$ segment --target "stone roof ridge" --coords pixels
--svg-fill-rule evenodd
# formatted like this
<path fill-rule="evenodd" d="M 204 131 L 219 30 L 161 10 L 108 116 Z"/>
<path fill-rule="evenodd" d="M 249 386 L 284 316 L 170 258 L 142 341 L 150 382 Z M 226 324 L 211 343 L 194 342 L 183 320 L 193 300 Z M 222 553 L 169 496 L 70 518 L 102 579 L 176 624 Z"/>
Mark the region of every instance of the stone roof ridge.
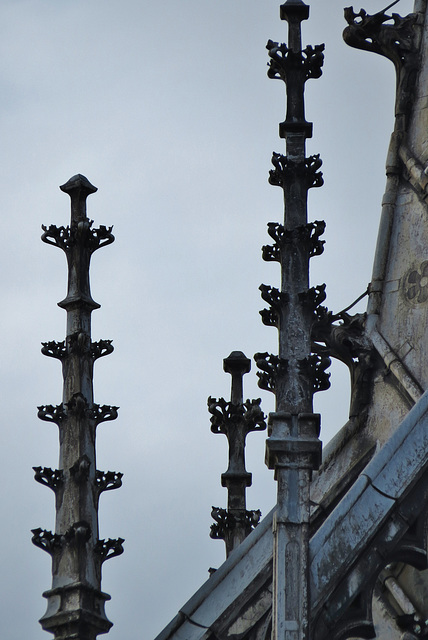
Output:
<path fill-rule="evenodd" d="M 392 559 L 400 559 L 400 548 L 410 528 L 418 519 L 420 515 L 424 518 L 424 505 L 420 498 L 421 487 L 427 485 L 428 449 L 428 392 L 426 392 L 397 429 L 364 469 L 356 481 L 312 538 L 310 543 L 311 597 L 312 611 L 316 617 L 328 599 L 330 616 L 340 600 L 340 610 L 351 604 L 357 595 L 367 591 L 367 601 L 371 600 L 371 595 L 378 572 Z M 414 549 L 407 541 L 403 561 L 416 560 L 410 556 L 425 555 L 424 545 L 413 541 Z M 326 637 L 329 624 L 318 624 L 315 639 Z M 372 621 L 366 620 L 367 627 Z"/>
<path fill-rule="evenodd" d="M 384 445 L 380 448 L 336 507 L 312 536 L 310 542 L 311 614 L 315 640 L 335 639 L 341 637 L 344 622 L 340 620 L 339 611 L 347 611 L 358 596 L 366 592 L 369 601 L 378 572 L 388 563 L 388 557 L 397 558 L 404 539 L 408 560 L 410 551 L 406 535 L 413 521 L 423 514 L 424 504 L 420 499 L 420 488 L 428 484 L 426 471 L 428 464 L 428 390 Z M 272 510 L 257 527 L 188 601 L 165 629 L 157 636 L 156 640 L 177 640 L 185 636 L 187 640 L 206 640 L 214 630 L 223 629 L 242 614 L 244 592 L 248 595 L 247 600 L 261 590 L 271 578 L 272 564 Z M 333 616 L 337 608 L 334 637 L 324 606 L 328 600 L 328 616 Z M 372 623 L 368 620 L 354 622 L 358 629 L 368 629 Z M 426 553 L 415 542 L 414 554 Z"/>

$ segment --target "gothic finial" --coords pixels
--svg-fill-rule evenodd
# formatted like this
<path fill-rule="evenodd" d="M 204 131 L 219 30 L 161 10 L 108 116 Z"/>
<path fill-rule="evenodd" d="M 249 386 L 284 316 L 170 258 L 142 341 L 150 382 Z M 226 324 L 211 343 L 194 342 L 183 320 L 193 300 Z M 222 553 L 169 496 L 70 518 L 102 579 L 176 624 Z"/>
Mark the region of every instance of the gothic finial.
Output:
<path fill-rule="evenodd" d="M 231 385 L 231 402 L 237 404 L 242 403 L 243 397 L 243 375 L 251 371 L 251 361 L 240 351 L 233 351 L 228 357 L 223 360 L 223 368 L 225 372 L 230 374 L 232 378 Z"/>
<path fill-rule="evenodd" d="M 229 447 L 229 465 L 227 471 L 221 475 L 222 486 L 226 487 L 228 491 L 228 510 L 213 507 L 212 515 L 216 523 L 211 526 L 210 537 L 225 539 L 227 556 L 248 534 L 258 521 L 261 516 L 255 517 L 255 512 L 246 510 L 246 487 L 251 486 L 251 473 L 246 472 L 245 463 L 245 440 L 248 433 L 252 431 L 264 430 L 266 426 L 263 412 L 260 407 L 261 399 L 243 401 L 243 374 L 250 372 L 251 362 L 241 351 L 233 351 L 223 362 L 224 371 L 231 374 L 232 378 L 231 387 L 231 399 L 228 403 L 224 398 L 208 398 L 208 409 L 211 414 L 211 430 L 215 433 L 222 433 L 227 436 Z"/>
<path fill-rule="evenodd" d="M 64 184 L 60 186 L 61 190 L 70 196 L 72 204 L 72 214 L 71 219 L 72 223 L 81 221 L 86 218 L 86 200 L 89 195 L 96 192 L 97 188 L 89 182 L 89 180 L 84 176 L 80 174 L 77 174 L 72 177 Z"/>
<path fill-rule="evenodd" d="M 87 178 L 81 174 L 77 174 L 72 176 L 68 181 L 59 187 L 63 192 L 70 194 L 76 192 L 80 192 L 88 194 L 94 193 L 98 190 L 95 186 L 91 184 Z"/>
<path fill-rule="evenodd" d="M 101 589 L 101 565 L 107 559 L 123 552 L 123 539 L 98 540 L 98 505 L 100 492 L 121 486 L 122 473 L 99 472 L 96 468 L 95 436 L 97 423 L 117 418 L 117 407 L 95 404 L 93 396 L 93 366 L 96 359 L 113 351 L 111 340 L 91 341 L 91 312 L 100 306 L 91 299 L 89 281 L 90 258 L 94 251 L 112 242 L 114 238 L 109 227 L 92 228 L 92 223 L 86 216 L 86 197 L 98 190 L 83 176 L 78 174 L 59 188 L 71 197 L 71 221 L 69 227 L 43 227 L 43 241 L 58 247 L 65 251 L 68 267 L 68 287 L 66 299 L 58 304 L 67 311 L 67 335 L 63 342 L 43 342 L 42 353 L 61 360 L 63 373 L 63 399 L 60 405 L 45 405 L 38 408 L 39 419 L 57 424 L 60 432 L 60 469 L 54 470 L 35 466 L 35 479 L 56 492 L 56 533 L 38 529 L 33 530 L 33 543 L 52 555 L 52 589 L 44 593 L 48 601 L 47 611 L 40 621 L 43 628 L 54 634 L 54 640 L 93 640 L 110 629 L 111 625 L 104 612 L 104 604 L 109 598 Z"/>

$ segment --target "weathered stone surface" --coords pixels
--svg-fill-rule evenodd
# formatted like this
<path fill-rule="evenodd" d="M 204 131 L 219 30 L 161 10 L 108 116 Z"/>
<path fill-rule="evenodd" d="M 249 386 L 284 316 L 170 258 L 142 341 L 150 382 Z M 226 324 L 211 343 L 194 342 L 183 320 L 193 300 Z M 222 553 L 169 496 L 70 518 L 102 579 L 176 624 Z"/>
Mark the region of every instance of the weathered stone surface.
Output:
<path fill-rule="evenodd" d="M 346 355 L 363 361 L 365 348 L 371 359 L 361 377 L 356 380 L 357 389 L 364 383 L 364 393 L 356 398 L 348 422 L 324 451 L 322 467 L 314 475 L 311 486 L 310 548 L 312 640 L 376 637 L 380 640 L 407 640 L 426 636 L 427 602 L 426 546 L 425 525 L 428 496 L 427 388 L 428 300 L 428 168 L 428 19 L 425 0 L 416 0 L 414 13 L 407 18 L 380 12 L 374 17 L 348 9 L 348 24 L 355 27 L 352 44 L 390 57 L 397 69 L 396 123 L 387 158 L 387 183 L 383 203 L 367 313 L 362 323 L 361 351 Z M 266 572 L 270 573 L 269 526 L 274 516 L 270 514 L 243 544 L 250 545 L 258 572 L 250 584 L 244 579 L 247 556 L 243 546 L 219 570 L 218 582 L 206 584 L 186 606 L 189 617 L 208 628 L 182 626 L 178 618 L 157 640 L 212 637 L 229 638 L 231 628 L 242 638 L 259 640 L 262 627 L 250 624 L 241 611 L 254 611 L 254 602 L 266 603 Z M 289 366 L 283 350 L 278 361 L 264 353 L 260 359 L 267 386 L 278 393 Z M 266 286 L 261 293 L 271 306 L 262 317 L 266 324 L 279 327 L 289 312 L 280 311 L 293 300 L 291 295 L 281 298 Z M 293 167 L 277 154 L 270 182 L 282 186 Z M 281 77 L 288 71 L 278 58 L 285 58 L 287 51 L 272 43 L 272 77 Z M 280 238 L 273 227 L 275 245 L 264 249 L 264 259 L 281 262 Z M 243 587 L 224 599 L 223 572 Z M 325 341 L 337 358 L 340 345 L 324 332 Z M 263 640 L 271 639 L 267 608 L 264 614 Z M 271 458 L 275 466 L 273 440 Z M 284 136 L 292 129 L 281 128 Z"/>
<path fill-rule="evenodd" d="M 43 628 L 54 634 L 55 640 L 95 640 L 98 634 L 106 633 L 112 625 L 105 615 L 104 604 L 111 597 L 101 591 L 101 566 L 105 560 L 123 552 L 123 539 L 98 540 L 98 504 L 100 492 L 121 486 L 122 473 L 100 472 L 96 469 L 95 435 L 98 423 L 117 418 L 117 407 L 95 404 L 93 396 L 93 366 L 96 359 L 113 351 L 110 339 L 91 343 L 91 312 L 101 306 L 92 299 L 90 290 L 89 269 L 91 256 L 96 250 L 114 241 L 111 229 L 104 226 L 94 229 L 86 214 L 86 197 L 97 190 L 85 177 L 78 174 L 60 188 L 71 197 L 71 221 L 68 227 L 43 226 L 42 241 L 64 250 L 68 266 L 68 286 L 66 298 L 58 304 L 67 311 L 67 336 L 63 342 L 50 341 L 43 343 L 42 354 L 61 360 L 63 376 L 63 400 L 59 406 L 47 405 L 38 407 L 38 415 L 42 420 L 56 423 L 59 430 L 60 449 L 58 471 L 35 466 L 35 479 L 55 491 L 56 503 L 55 533 L 38 529 L 33 530 L 33 543 L 48 552 L 52 558 L 52 588 L 43 594 L 47 601 L 47 611 L 40 621 Z"/>

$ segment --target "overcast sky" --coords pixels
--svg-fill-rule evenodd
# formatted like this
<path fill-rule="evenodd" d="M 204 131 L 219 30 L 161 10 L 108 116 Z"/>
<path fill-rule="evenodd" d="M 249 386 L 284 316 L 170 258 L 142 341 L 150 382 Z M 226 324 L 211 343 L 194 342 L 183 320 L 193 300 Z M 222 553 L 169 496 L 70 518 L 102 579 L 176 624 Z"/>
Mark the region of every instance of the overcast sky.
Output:
<path fill-rule="evenodd" d="M 98 224 L 114 225 L 116 242 L 93 256 L 92 295 L 103 307 L 93 314 L 93 339 L 113 338 L 116 352 L 95 366 L 95 401 L 120 406 L 119 420 L 101 425 L 97 435 L 98 468 L 124 472 L 124 488 L 103 495 L 100 502 L 100 537 L 125 537 L 125 554 L 104 564 L 102 588 L 113 596 L 106 613 L 115 625 L 108 636 L 113 640 L 151 640 L 224 558 L 224 543 L 208 539 L 211 505 L 226 506 L 226 490 L 220 486 L 220 476 L 227 468 L 226 437 L 211 435 L 206 403 L 207 395 L 229 397 L 229 376 L 222 372 L 222 361 L 232 350 L 276 352 L 277 331 L 262 325 L 258 311 L 264 307 L 257 287 L 262 283 L 279 286 L 279 265 L 262 262 L 260 247 L 268 242 L 266 222 L 282 220 L 282 191 L 267 184 L 272 151 L 284 152 L 284 142 L 278 138 L 278 123 L 285 118 L 285 85 L 266 78 L 266 40 L 287 40 L 286 23 L 280 23 L 278 0 L 120 0 L 1 0 L 0 7 L 0 146 L 2 157 L 0 177 L 2 329 L 2 516 L 0 627 L 6 640 L 48 639 L 36 620 L 46 612 L 42 592 L 51 586 L 50 557 L 31 544 L 31 528 L 54 529 L 54 494 L 34 481 L 32 466 L 58 467 L 58 429 L 36 418 L 36 405 L 60 403 L 62 379 L 59 363 L 40 354 L 40 341 L 65 339 L 65 312 L 55 305 L 65 294 L 67 272 L 63 253 L 40 242 L 40 224 L 68 224 L 70 199 L 57 188 L 73 175 L 82 172 L 100 191 L 88 199 L 88 215 Z M 324 76 L 307 84 L 307 119 L 314 122 L 314 137 L 308 144 L 308 154 L 321 153 L 326 186 L 310 194 L 310 219 L 326 219 L 325 253 L 312 261 L 312 286 L 326 282 L 329 308 L 338 312 L 361 294 L 369 283 L 384 183 L 384 163 L 393 120 L 395 84 L 392 62 L 342 44 L 343 6 L 335 0 L 314 0 L 303 34 L 305 44 L 326 43 Z M 276 501 L 276 486 L 264 463 L 264 433 L 248 435 L 247 469 L 253 473 L 253 487 L 248 490 L 247 505 L 267 513 Z M 348 372 L 341 366 L 333 368 L 332 388 L 317 399 L 316 408 L 322 412 L 322 438 L 326 443 L 347 419 Z M 262 397 L 265 413 L 273 408 L 273 398 L 256 387 L 255 366 L 245 380 L 245 397 Z M 366 9 L 372 14 L 384 6 L 379 0 L 367 0 Z M 403 16 L 412 10 L 412 0 L 402 0 L 397 9 Z"/>

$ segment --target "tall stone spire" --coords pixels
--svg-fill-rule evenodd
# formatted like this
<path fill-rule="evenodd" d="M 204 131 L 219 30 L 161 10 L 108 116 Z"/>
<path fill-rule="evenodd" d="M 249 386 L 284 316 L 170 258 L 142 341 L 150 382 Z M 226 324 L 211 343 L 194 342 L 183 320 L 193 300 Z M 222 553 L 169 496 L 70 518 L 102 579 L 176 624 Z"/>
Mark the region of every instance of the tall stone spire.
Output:
<path fill-rule="evenodd" d="M 329 388 L 328 375 L 324 372 L 331 361 L 312 352 L 312 333 L 316 309 L 325 298 L 324 286 L 309 288 L 309 259 L 323 252 L 323 243 L 320 238 L 325 226 L 323 222 L 308 222 L 307 197 L 309 188 L 323 185 L 319 156 L 306 157 L 305 142 L 312 134 L 312 124 L 305 120 L 304 90 L 307 79 L 321 77 L 324 45 L 301 47 L 301 22 L 309 18 L 309 7 L 300 0 L 289 0 L 281 7 L 280 18 L 288 22 L 288 45 L 269 41 L 267 45 L 270 59 L 268 77 L 285 81 L 287 89 L 287 111 L 285 121 L 280 124 L 279 135 L 286 140 L 286 156 L 274 152 L 272 160 L 274 168 L 270 173 L 270 183 L 282 187 L 284 194 L 284 224 L 269 223 L 268 231 L 275 244 L 263 248 L 263 259 L 277 262 L 281 265 L 281 290 L 261 285 L 262 298 L 271 306 L 260 313 L 265 324 L 277 327 L 279 335 L 279 356 L 257 353 L 255 357 L 259 369 L 259 386 L 275 393 L 277 410 L 269 415 L 269 430 L 266 445 L 266 464 L 274 470 L 277 483 L 277 505 L 274 521 L 273 616 L 273 640 L 309 640 L 308 596 L 309 490 L 312 470 L 319 467 L 321 456 L 321 443 L 319 439 L 320 419 L 313 411 L 313 392 Z"/>
<path fill-rule="evenodd" d="M 61 404 L 40 406 L 37 413 L 40 419 L 58 424 L 60 446 L 58 470 L 39 467 L 34 468 L 36 480 L 52 489 L 56 498 L 56 518 L 55 533 L 40 529 L 33 529 L 33 543 L 49 553 L 52 558 L 52 588 L 43 594 L 48 602 L 47 611 L 40 621 L 42 628 L 54 634 L 55 640 L 94 640 L 100 634 L 108 632 L 112 624 L 105 615 L 104 604 L 111 597 L 101 591 L 101 566 L 105 560 L 123 552 L 122 539 L 98 540 L 98 503 L 101 492 L 121 486 L 121 473 L 103 472 L 96 469 L 95 437 L 97 425 L 104 421 L 116 419 L 118 407 L 94 404 L 93 395 L 93 366 L 95 360 L 114 351 L 110 340 L 91 341 L 91 312 L 101 306 L 91 298 L 89 275 L 90 258 L 96 250 L 113 242 L 112 227 L 93 228 L 86 214 L 86 198 L 97 190 L 83 175 L 76 175 L 60 188 L 71 197 L 71 223 L 68 227 L 43 226 L 42 241 L 64 250 L 68 265 L 68 289 L 66 298 L 58 304 L 67 312 L 67 329 L 65 341 L 43 343 L 42 354 L 61 360 L 63 375 L 63 399 Z"/>

